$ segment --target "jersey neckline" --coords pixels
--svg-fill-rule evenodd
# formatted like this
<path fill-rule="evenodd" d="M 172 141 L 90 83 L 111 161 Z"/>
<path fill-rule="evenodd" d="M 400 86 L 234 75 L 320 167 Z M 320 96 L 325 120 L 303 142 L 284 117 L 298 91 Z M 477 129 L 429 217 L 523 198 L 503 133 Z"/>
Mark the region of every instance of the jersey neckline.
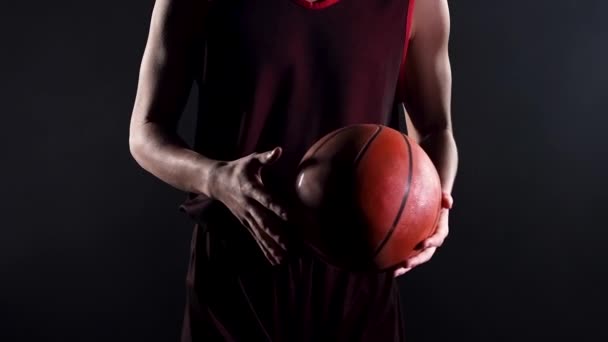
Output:
<path fill-rule="evenodd" d="M 341 0 L 317 0 L 313 2 L 312 2 L 305 0 L 290 0 L 293 1 L 299 5 L 308 9 L 321 9 L 326 8 L 335 4 L 339 2 Z"/>

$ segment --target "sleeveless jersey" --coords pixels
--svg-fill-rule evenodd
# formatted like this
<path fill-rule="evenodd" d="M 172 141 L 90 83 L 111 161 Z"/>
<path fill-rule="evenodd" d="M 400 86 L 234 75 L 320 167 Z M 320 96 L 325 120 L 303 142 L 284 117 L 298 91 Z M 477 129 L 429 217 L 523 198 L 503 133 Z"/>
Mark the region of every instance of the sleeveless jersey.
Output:
<path fill-rule="evenodd" d="M 308 148 L 317 140 L 329 132 L 351 124 L 370 123 L 386 125 L 398 129 L 403 118 L 397 116 L 396 103 L 403 101 L 404 65 L 414 0 L 323 0 L 312 4 L 304 0 L 212 0 L 204 23 L 206 33 L 204 65 L 199 82 L 199 103 L 194 150 L 209 158 L 227 161 L 280 146 L 284 152 L 278 162 L 265 168 L 262 177 L 270 192 L 282 200 L 288 200 L 295 181 L 297 165 Z M 200 194 L 190 194 L 179 208 L 197 222 L 193 234 L 190 265 L 187 279 L 188 299 L 182 337 L 182 342 L 205 341 L 402 341 L 398 293 L 392 275 L 368 277 L 348 274 L 310 257 L 302 257 L 276 269 L 265 264 L 257 245 L 229 214 L 223 205 Z"/>
<path fill-rule="evenodd" d="M 218 0 L 210 2 L 207 18 L 204 24 L 207 35 L 204 66 L 199 84 L 199 103 L 194 150 L 209 158 L 220 160 L 233 160 L 254 152 L 263 152 L 281 145 L 284 153 L 278 162 L 264 171 L 266 186 L 278 196 L 287 197 L 286 191 L 292 189 L 297 165 L 306 151 L 315 141 L 331 131 L 350 124 L 369 123 L 382 124 L 398 129 L 401 118 L 397 114 L 395 103 L 402 101 L 402 84 L 410 23 L 413 0 L 326 0 L 310 3 L 305 0 Z M 200 218 L 209 201 L 204 195 L 189 194 L 180 209 L 196 219 Z"/>

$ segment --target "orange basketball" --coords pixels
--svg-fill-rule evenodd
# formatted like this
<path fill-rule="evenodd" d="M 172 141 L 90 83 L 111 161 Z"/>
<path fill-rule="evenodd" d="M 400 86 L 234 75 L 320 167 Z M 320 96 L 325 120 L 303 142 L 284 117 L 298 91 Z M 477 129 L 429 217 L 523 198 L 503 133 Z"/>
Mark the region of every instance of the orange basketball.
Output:
<path fill-rule="evenodd" d="M 356 270 L 385 270 L 395 267 L 401 262 L 418 253 L 417 245 L 434 232 L 441 208 L 441 190 L 439 176 L 432 162 L 423 149 L 410 138 L 396 130 L 380 125 L 362 124 L 342 128 L 323 137 L 308 150 L 300 163 L 296 180 L 296 192 L 304 219 L 300 233 L 308 244 L 325 260 L 339 267 Z"/>

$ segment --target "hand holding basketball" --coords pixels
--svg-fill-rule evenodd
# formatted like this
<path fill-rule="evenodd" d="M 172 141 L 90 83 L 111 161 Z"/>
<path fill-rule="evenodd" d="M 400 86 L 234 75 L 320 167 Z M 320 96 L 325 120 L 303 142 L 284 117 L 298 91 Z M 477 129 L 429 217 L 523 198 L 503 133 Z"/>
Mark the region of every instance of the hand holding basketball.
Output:
<path fill-rule="evenodd" d="M 449 211 L 452 207 L 453 203 L 453 199 L 450 194 L 443 192 L 442 197 L 442 208 L 436 229 L 433 235 L 428 238 L 421 243 L 421 247 L 422 251 L 417 255 L 404 262 L 403 266 L 394 271 L 395 277 L 398 277 L 406 273 L 415 267 L 427 262 L 432 258 L 438 247 L 442 245 L 449 233 Z"/>
<path fill-rule="evenodd" d="M 261 174 L 262 168 L 276 162 L 281 155 L 282 149 L 277 147 L 271 151 L 252 154 L 234 161 L 220 163 L 213 171 L 211 186 L 209 190 L 212 197 L 222 202 L 243 225 L 255 239 L 268 261 L 273 265 L 280 264 L 286 252 L 286 244 L 279 231 L 280 220 L 287 220 L 285 211 L 266 190 L 262 181 Z"/>
<path fill-rule="evenodd" d="M 312 248 L 319 257 L 336 266 L 355 271 L 391 271 L 420 252 L 417 247 L 435 232 L 442 208 L 442 192 L 440 178 L 433 162 L 420 145 L 399 131 L 386 126 L 371 124 L 353 124 L 328 133 L 310 147 L 300 162 L 296 179 L 296 192 L 299 205 L 310 216 L 317 218 L 318 224 L 308 226 L 299 230 L 307 245 Z"/>

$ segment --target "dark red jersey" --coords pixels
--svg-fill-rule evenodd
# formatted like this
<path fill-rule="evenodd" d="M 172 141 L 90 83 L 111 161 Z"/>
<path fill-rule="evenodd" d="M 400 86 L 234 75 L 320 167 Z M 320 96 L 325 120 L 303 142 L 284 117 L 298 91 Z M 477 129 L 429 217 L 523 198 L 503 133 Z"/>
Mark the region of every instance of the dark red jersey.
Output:
<path fill-rule="evenodd" d="M 297 165 L 308 148 L 318 139 L 329 132 L 349 124 L 374 123 L 398 128 L 395 105 L 404 62 L 414 0 L 325 0 L 311 4 L 304 0 L 215 0 L 210 3 L 205 22 L 206 39 L 204 67 L 199 82 L 199 106 L 194 150 L 212 159 L 233 160 L 255 152 L 263 152 L 278 146 L 283 147 L 283 155 L 277 163 L 264 170 L 263 180 L 270 191 L 282 200 L 289 200 Z M 189 194 L 188 199 L 179 207 L 197 222 L 193 241 L 192 262 L 189 277 L 189 303 L 183 341 L 209 339 L 255 341 L 341 340 L 397 341 L 401 339 L 397 297 L 393 278 L 386 275 L 353 275 L 325 264 L 313 257 L 298 257 L 287 265 L 273 268 L 265 263 L 255 243 L 230 215 L 221 203 L 214 203 L 201 195 Z M 377 335 L 381 329 L 387 335 Z"/>

